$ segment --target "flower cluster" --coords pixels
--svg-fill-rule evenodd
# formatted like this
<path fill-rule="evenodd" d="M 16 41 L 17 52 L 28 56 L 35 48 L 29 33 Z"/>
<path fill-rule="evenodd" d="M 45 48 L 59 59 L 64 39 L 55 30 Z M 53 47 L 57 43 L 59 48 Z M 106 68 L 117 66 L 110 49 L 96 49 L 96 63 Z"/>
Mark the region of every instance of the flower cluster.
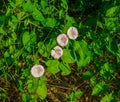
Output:
<path fill-rule="evenodd" d="M 51 51 L 51 56 L 56 59 L 59 59 L 63 54 L 63 49 L 60 47 L 65 47 L 68 43 L 69 39 L 75 40 L 78 36 L 78 32 L 77 28 L 73 27 L 70 27 L 67 32 L 67 34 L 62 34 L 58 35 L 57 40 L 57 44 L 58 42 L 59 46 L 58 45 L 53 48 Z M 32 76 L 37 78 L 43 76 L 43 75 L 45 71 L 44 67 L 41 65 L 35 65 L 31 68 L 31 72 Z"/>
<path fill-rule="evenodd" d="M 78 32 L 77 28 L 73 27 L 70 27 L 67 32 L 67 34 L 62 34 L 58 35 L 57 39 L 57 43 L 61 46 L 60 48 L 59 46 L 55 46 L 53 49 L 52 51 L 51 49 L 51 56 L 56 59 L 58 59 L 63 55 L 63 51 L 61 47 L 67 46 L 66 45 L 68 44 L 69 39 L 75 40 L 78 36 Z"/>

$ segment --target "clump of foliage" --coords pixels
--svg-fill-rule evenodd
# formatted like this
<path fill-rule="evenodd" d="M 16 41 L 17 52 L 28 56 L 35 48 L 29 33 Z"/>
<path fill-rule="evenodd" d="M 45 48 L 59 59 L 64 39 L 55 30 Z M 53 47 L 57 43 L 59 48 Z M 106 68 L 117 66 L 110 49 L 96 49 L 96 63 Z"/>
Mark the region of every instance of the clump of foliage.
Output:
<path fill-rule="evenodd" d="M 120 0 L 91 0 L 93 1 L 85 0 L 79 0 L 75 1 L 71 0 L 1 0 L 0 3 L 0 71 L 0 78 L 1 82 L 0 87 L 0 101 L 6 101 L 10 100 L 9 88 L 12 81 L 20 92 L 22 93 L 20 97 L 21 97 L 23 102 L 37 102 L 37 100 L 46 100 L 47 94 L 48 93 L 47 86 L 46 76 L 48 73 L 54 75 L 61 74 L 63 77 L 68 76 L 72 73 L 72 68 L 71 64 L 75 64 L 77 69 L 75 73 L 80 73 L 84 69 L 86 70 L 77 76 L 83 80 L 88 82 L 92 91 L 90 96 L 97 97 L 101 96 L 99 102 L 115 102 L 120 101 L 120 38 Z M 61 46 L 63 52 L 59 58 L 55 59 L 51 56 L 51 52 L 54 47 L 58 45 L 57 38 L 60 34 L 67 34 L 67 32 L 70 27 L 76 27 L 78 31 L 78 35 L 75 40 L 69 39 L 65 46 Z M 39 64 L 44 66 L 45 70 L 44 74 L 38 78 L 33 77 L 30 71 L 33 65 Z M 84 95 L 84 90 L 73 90 L 73 92 L 66 96 L 66 100 L 73 102 L 75 101 Z M 85 67 L 92 63 L 93 68 L 89 68 Z M 5 85 L 2 85 L 2 80 L 5 80 Z M 66 35 L 68 38 L 70 37 Z"/>

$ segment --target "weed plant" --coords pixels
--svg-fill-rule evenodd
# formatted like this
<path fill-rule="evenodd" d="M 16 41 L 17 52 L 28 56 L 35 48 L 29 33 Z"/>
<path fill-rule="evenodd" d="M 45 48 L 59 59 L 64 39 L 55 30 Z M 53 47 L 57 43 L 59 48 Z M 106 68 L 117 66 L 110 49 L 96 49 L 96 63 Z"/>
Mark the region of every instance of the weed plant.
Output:
<path fill-rule="evenodd" d="M 119 102 L 120 100 L 120 0 L 1 0 L 0 3 L 0 102 Z M 51 87 L 57 87 L 61 90 L 58 90 L 55 94 L 57 95 L 62 89 L 70 91 L 65 91 L 58 95 L 62 95 L 60 99 L 58 96 L 54 97 L 53 93 L 49 92 Z"/>

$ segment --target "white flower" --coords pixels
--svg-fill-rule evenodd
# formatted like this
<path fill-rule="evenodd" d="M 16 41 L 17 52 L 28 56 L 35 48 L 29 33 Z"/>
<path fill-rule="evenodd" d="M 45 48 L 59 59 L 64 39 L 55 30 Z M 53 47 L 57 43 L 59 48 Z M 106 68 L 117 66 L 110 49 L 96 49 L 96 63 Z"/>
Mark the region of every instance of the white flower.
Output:
<path fill-rule="evenodd" d="M 77 28 L 73 27 L 70 27 L 67 32 L 67 34 L 69 38 L 74 40 L 75 39 L 78 37 L 78 32 Z"/>
<path fill-rule="evenodd" d="M 63 55 L 63 51 L 61 47 L 57 46 L 56 45 L 53 49 L 52 51 L 51 49 L 51 56 L 56 59 L 58 59 Z"/>
<path fill-rule="evenodd" d="M 41 77 L 44 73 L 44 67 L 41 65 L 34 65 L 31 69 L 31 74 L 35 77 Z"/>
<path fill-rule="evenodd" d="M 60 46 L 66 46 L 68 43 L 68 38 L 66 34 L 60 34 L 59 36 L 58 34 L 57 41 Z"/>

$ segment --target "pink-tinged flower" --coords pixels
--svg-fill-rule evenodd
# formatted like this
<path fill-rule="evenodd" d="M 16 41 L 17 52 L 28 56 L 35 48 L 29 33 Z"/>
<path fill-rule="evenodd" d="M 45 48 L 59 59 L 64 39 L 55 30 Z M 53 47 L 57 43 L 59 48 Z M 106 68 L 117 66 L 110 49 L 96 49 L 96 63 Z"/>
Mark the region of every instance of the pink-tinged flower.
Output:
<path fill-rule="evenodd" d="M 61 47 L 57 46 L 56 45 L 53 49 L 52 51 L 51 49 L 51 56 L 56 59 L 58 59 L 63 55 L 63 51 Z"/>
<path fill-rule="evenodd" d="M 74 40 L 75 39 L 78 37 L 78 32 L 77 28 L 73 27 L 70 27 L 67 32 L 67 34 L 69 38 Z"/>
<path fill-rule="evenodd" d="M 57 41 L 60 46 L 66 46 L 68 43 L 68 38 L 66 34 L 60 34 L 59 36 L 58 34 Z"/>
<path fill-rule="evenodd" d="M 31 69 L 31 74 L 35 77 L 40 77 L 44 74 L 44 70 L 45 71 L 43 66 L 41 65 L 34 65 Z"/>

